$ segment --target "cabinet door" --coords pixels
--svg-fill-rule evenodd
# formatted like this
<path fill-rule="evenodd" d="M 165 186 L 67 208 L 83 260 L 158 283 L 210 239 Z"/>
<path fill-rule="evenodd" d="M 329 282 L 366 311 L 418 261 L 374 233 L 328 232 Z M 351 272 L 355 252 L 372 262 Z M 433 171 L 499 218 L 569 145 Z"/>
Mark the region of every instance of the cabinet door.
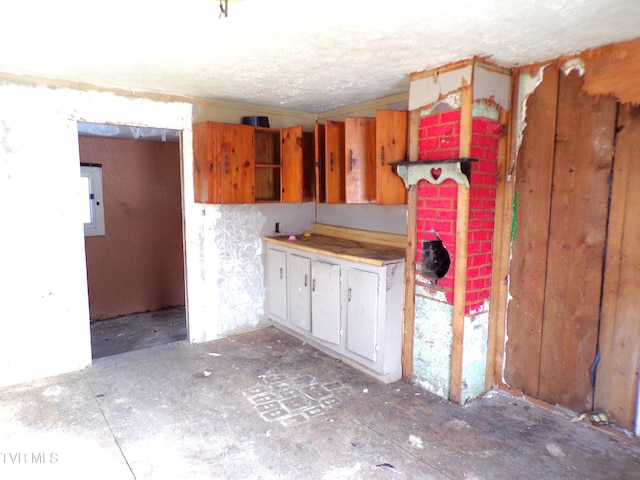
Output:
<path fill-rule="evenodd" d="M 205 122 L 193 125 L 194 178 L 194 201 L 201 203 L 222 203 L 222 195 L 218 157 L 218 124 L 214 122 Z"/>
<path fill-rule="evenodd" d="M 268 296 L 268 306 L 269 316 L 283 321 L 287 319 L 287 307 L 286 286 L 287 282 L 286 275 L 286 256 L 285 252 L 271 248 L 267 248 L 267 274 Z"/>
<path fill-rule="evenodd" d="M 293 127 L 282 129 L 280 133 L 281 144 L 282 184 L 281 201 L 290 203 L 297 202 L 302 202 L 303 194 L 303 138 L 302 125 Z"/>
<path fill-rule="evenodd" d="M 405 161 L 407 156 L 407 143 L 408 113 L 404 111 L 394 111 L 382 110 L 376 112 L 376 146 L 377 166 L 376 170 L 377 182 L 377 204 L 406 204 L 407 198 L 406 186 L 391 164 L 395 162 Z"/>
<path fill-rule="evenodd" d="M 288 273 L 287 284 L 289 304 L 289 321 L 294 325 L 304 330 L 311 331 L 311 260 L 308 258 L 293 254 L 288 254 Z"/>
<path fill-rule="evenodd" d="M 315 337 L 337 345 L 340 345 L 341 333 L 341 303 L 340 294 L 341 288 L 340 269 L 340 265 L 314 260 L 312 266 L 313 275 L 312 286 L 312 332 Z"/>
<path fill-rule="evenodd" d="M 326 186 L 325 165 L 325 154 L 326 150 L 325 139 L 325 126 L 316 122 L 314 130 L 314 145 L 315 149 L 314 153 L 315 165 L 315 203 L 325 203 L 327 190 Z"/>
<path fill-rule="evenodd" d="M 222 203 L 254 203 L 254 171 L 253 148 L 253 127 L 245 125 L 225 124 L 220 124 L 218 140 L 218 160 L 222 174 Z"/>
<path fill-rule="evenodd" d="M 326 203 L 345 203 L 345 126 L 344 122 L 330 121 L 325 121 L 325 165 L 326 187 Z"/>
<path fill-rule="evenodd" d="M 348 268 L 347 341 L 347 349 L 352 352 L 372 361 L 376 362 L 376 357 L 378 337 L 378 292 L 379 274 L 352 268 Z"/>
<path fill-rule="evenodd" d="M 375 118 L 367 118 L 356 117 L 345 119 L 345 175 L 346 203 L 372 203 L 376 201 L 376 176 L 375 172 L 376 160 Z"/>

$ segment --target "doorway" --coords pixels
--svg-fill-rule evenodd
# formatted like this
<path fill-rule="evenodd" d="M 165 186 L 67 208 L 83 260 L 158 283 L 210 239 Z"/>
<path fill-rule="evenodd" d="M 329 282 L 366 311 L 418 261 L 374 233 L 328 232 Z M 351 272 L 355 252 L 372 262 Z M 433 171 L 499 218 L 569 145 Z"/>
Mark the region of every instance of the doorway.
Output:
<path fill-rule="evenodd" d="M 92 356 L 95 358 L 187 339 L 185 300 L 180 135 L 179 131 L 104 124 L 78 123 L 78 138 L 81 164 L 90 165 L 100 169 L 102 181 L 102 203 L 104 214 L 104 233 L 85 235 L 85 244 L 92 341 Z"/>

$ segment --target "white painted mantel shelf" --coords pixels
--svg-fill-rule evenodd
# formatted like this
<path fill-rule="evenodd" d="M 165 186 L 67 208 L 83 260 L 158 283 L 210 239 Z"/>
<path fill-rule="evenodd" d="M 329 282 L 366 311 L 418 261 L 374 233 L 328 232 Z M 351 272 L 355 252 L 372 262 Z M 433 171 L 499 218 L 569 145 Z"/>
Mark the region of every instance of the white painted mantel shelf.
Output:
<path fill-rule="evenodd" d="M 293 240 L 288 237 L 265 237 L 268 316 L 275 326 L 385 383 L 390 383 L 401 379 L 402 313 L 406 236 L 318 224 L 314 224 L 311 235 L 297 234 Z"/>

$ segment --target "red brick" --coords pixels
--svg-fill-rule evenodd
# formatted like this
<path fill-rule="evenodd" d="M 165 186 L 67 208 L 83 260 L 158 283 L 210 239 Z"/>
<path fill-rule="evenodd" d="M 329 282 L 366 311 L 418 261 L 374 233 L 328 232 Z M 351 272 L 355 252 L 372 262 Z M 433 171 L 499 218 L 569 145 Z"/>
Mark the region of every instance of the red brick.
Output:
<path fill-rule="evenodd" d="M 436 186 L 432 185 L 427 182 L 421 182 L 418 187 L 418 195 L 420 198 L 425 197 L 436 197 L 440 194 L 440 189 Z"/>
<path fill-rule="evenodd" d="M 492 160 L 496 160 L 498 157 L 498 151 L 497 149 L 493 149 L 491 150 L 487 150 L 485 153 L 485 158 Z"/>
<path fill-rule="evenodd" d="M 457 218 L 457 213 L 454 208 L 450 210 L 442 210 L 438 211 L 438 218 L 442 220 L 446 220 L 455 221 Z"/>
<path fill-rule="evenodd" d="M 431 199 L 428 203 L 428 204 L 430 208 L 439 209 L 446 209 L 451 210 L 453 207 L 453 201 L 454 200 L 445 198 L 439 197 L 436 199 Z"/>
<path fill-rule="evenodd" d="M 472 121 L 472 132 L 474 133 L 478 133 L 483 134 L 487 133 L 488 121 L 486 118 L 473 118 Z"/>
<path fill-rule="evenodd" d="M 447 160 L 455 158 L 459 155 L 457 150 L 436 150 L 434 151 L 427 151 L 427 159 L 435 161 L 440 160 Z"/>
<path fill-rule="evenodd" d="M 501 127 L 499 122 L 494 120 L 488 120 L 487 123 L 487 132 L 490 134 L 498 136 L 501 134 Z"/>
<path fill-rule="evenodd" d="M 453 136 L 448 136 L 440 138 L 440 147 L 445 148 L 458 148 L 460 144 L 460 137 L 456 135 L 455 136 L 451 135 Z"/>
<path fill-rule="evenodd" d="M 486 158 L 486 153 L 484 148 L 476 147 L 472 147 L 470 150 L 470 155 L 472 158 L 476 158 L 480 160 Z"/>
<path fill-rule="evenodd" d="M 450 124 L 448 125 L 440 125 L 429 127 L 427 130 L 427 137 L 439 137 L 447 135 L 454 133 L 454 126 Z"/>
<path fill-rule="evenodd" d="M 480 251 L 484 253 L 491 252 L 492 250 L 492 242 L 490 241 L 486 242 L 484 242 L 480 244 Z"/>
<path fill-rule="evenodd" d="M 479 294 L 476 292 L 468 292 L 466 296 L 466 303 L 477 303 L 479 299 Z"/>
<path fill-rule="evenodd" d="M 490 265 L 480 268 L 479 273 L 480 276 L 483 276 L 490 277 L 490 276 L 492 272 L 492 267 L 493 266 Z"/>
<path fill-rule="evenodd" d="M 461 118 L 461 114 L 460 110 L 452 110 L 454 111 L 450 111 L 441 113 L 441 122 L 444 123 L 455 122 L 459 122 Z"/>
<path fill-rule="evenodd" d="M 481 139 L 480 141 L 481 136 L 477 134 L 473 134 L 471 140 L 471 145 L 475 147 L 477 147 L 481 146 Z"/>
<path fill-rule="evenodd" d="M 480 146 L 482 146 L 486 147 L 490 149 L 497 149 L 499 142 L 499 140 L 495 137 L 487 135 L 482 135 L 484 136 L 480 136 Z"/>
<path fill-rule="evenodd" d="M 440 114 L 432 114 L 430 115 L 421 117 L 420 120 L 420 127 L 426 127 L 436 125 L 440 123 Z"/>
<path fill-rule="evenodd" d="M 418 219 L 433 219 L 437 218 L 437 212 L 431 209 L 425 208 L 426 209 L 421 209 L 417 210 L 416 215 Z"/>

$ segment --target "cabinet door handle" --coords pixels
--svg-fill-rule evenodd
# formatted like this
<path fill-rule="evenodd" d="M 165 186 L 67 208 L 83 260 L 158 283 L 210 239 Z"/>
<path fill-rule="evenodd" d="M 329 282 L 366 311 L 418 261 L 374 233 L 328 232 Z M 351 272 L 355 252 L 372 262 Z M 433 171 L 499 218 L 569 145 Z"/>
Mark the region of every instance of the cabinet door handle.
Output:
<path fill-rule="evenodd" d="M 229 174 L 229 164 L 228 155 L 225 155 L 225 173 L 228 174 Z"/>
<path fill-rule="evenodd" d="M 381 165 L 384 166 L 385 164 L 385 151 L 384 146 L 382 146 L 381 157 Z"/>
<path fill-rule="evenodd" d="M 312 291 L 315 292 L 316 288 L 316 281 L 315 277 L 312 281 Z"/>
<path fill-rule="evenodd" d="M 348 288 L 348 296 L 347 300 L 350 301 L 351 301 L 351 288 Z"/>
<path fill-rule="evenodd" d="M 307 287 L 308 285 L 308 276 L 309 275 L 305 274 L 304 279 L 304 286 Z"/>
<path fill-rule="evenodd" d="M 283 279 L 283 269 L 281 266 L 279 270 L 280 279 Z"/>
<path fill-rule="evenodd" d="M 351 149 L 350 152 L 350 169 L 352 172 L 355 162 L 356 164 L 356 160 L 353 155 L 353 151 Z"/>
<path fill-rule="evenodd" d="M 333 172 L 334 168 L 333 169 L 334 161 L 334 156 L 332 151 L 330 154 L 330 171 Z"/>

